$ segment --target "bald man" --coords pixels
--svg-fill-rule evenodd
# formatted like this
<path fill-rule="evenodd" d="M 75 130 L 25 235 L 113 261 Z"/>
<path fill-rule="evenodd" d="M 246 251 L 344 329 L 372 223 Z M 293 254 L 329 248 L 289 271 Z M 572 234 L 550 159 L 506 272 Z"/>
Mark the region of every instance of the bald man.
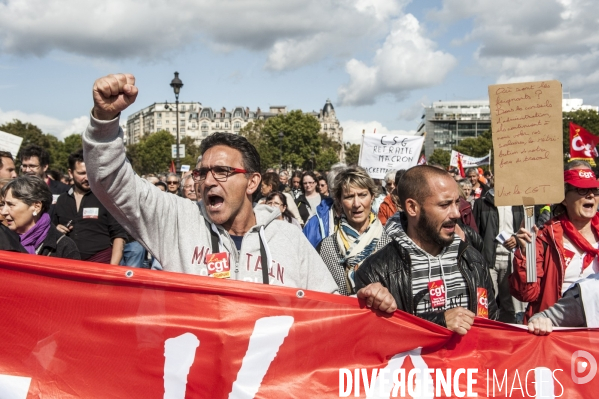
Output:
<path fill-rule="evenodd" d="M 388 289 L 397 308 L 445 327 L 463 336 L 472 326 L 475 316 L 497 319 L 498 312 L 488 268 L 481 254 L 456 234 L 456 222 L 460 218 L 458 185 L 446 171 L 429 166 L 416 166 L 407 171 L 399 182 L 397 189 L 403 211 L 388 219 L 386 230 L 393 241 L 375 254 L 366 259 L 356 273 L 356 285 L 358 289 L 378 282 Z"/>

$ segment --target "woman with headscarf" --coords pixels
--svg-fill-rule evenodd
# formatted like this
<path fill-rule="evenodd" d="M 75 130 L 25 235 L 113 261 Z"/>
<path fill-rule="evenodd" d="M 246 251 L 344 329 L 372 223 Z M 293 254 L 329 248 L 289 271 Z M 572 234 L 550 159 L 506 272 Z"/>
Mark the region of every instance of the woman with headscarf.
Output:
<path fill-rule="evenodd" d="M 340 293 L 344 295 L 352 295 L 356 293 L 354 278 L 354 273 L 366 258 L 374 253 L 391 241 L 385 232 L 382 224 L 372 211 L 372 204 L 378 188 L 365 170 L 359 167 L 350 167 L 341 172 L 336 176 L 332 189 L 332 194 L 336 207 L 342 212 L 335 228 L 335 232 L 321 241 L 317 248 L 318 252 L 330 271 L 338 285 Z"/>
<path fill-rule="evenodd" d="M 48 212 L 53 199 L 52 195 L 46 183 L 37 176 L 24 175 L 16 178 L 5 185 L 0 191 L 3 200 L 0 214 L 5 218 L 8 228 L 18 234 L 22 245 L 29 254 L 34 254 L 61 258 L 80 259 L 79 251 L 74 241 L 59 231 L 51 222 Z"/>

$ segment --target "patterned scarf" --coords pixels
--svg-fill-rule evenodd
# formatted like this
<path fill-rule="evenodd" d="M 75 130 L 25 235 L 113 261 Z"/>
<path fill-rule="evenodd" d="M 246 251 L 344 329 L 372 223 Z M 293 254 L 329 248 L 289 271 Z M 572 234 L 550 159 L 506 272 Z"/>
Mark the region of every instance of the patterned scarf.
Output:
<path fill-rule="evenodd" d="M 34 254 L 38 246 L 43 242 L 47 235 L 51 226 L 50 218 L 48 213 L 44 213 L 33 227 L 26 232 L 24 234 L 20 235 L 21 243 L 26 250 L 30 254 Z"/>
<path fill-rule="evenodd" d="M 354 278 L 354 273 L 368 256 L 372 254 L 383 232 L 383 227 L 379 219 L 371 212 L 369 216 L 369 227 L 361 234 L 350 225 L 345 215 L 342 215 L 337 224 L 336 229 L 336 238 L 341 257 L 339 262 L 345 267 L 348 286 L 353 293 L 355 287 Z"/>
<path fill-rule="evenodd" d="M 587 268 L 599 254 L 599 249 L 594 248 L 587 240 L 584 236 L 583 237 L 564 213 L 558 217 L 565 234 L 572 242 L 575 246 L 583 250 L 585 253 L 583 260 L 583 270 Z M 591 227 L 594 232 L 599 234 L 599 215 L 595 214 L 591 221 Z"/>

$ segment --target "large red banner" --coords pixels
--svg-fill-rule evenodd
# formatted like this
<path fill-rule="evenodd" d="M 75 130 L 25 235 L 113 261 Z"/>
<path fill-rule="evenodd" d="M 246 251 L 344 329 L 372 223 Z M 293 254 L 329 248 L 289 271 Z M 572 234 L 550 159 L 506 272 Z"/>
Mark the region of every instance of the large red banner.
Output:
<path fill-rule="evenodd" d="M 598 388 L 599 330 L 585 329 L 558 330 L 545 337 L 536 337 L 517 327 L 480 319 L 464 338 L 445 329 L 402 312 L 389 316 L 378 314 L 359 304 L 357 299 L 288 288 L 137 269 L 18 254 L 0 252 L 0 399 L 51 398 L 163 398 L 167 399 L 206 398 L 469 397 L 498 397 L 593 398 Z"/>

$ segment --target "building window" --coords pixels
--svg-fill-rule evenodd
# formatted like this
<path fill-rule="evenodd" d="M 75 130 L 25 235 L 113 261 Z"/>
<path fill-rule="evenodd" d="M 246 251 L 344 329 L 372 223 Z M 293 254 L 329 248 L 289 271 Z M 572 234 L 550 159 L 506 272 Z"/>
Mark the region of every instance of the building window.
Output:
<path fill-rule="evenodd" d="M 169 132 L 170 132 L 170 130 L 167 126 L 166 131 Z"/>
<path fill-rule="evenodd" d="M 161 126 L 162 122 L 159 120 L 156 122 L 157 126 Z"/>
<path fill-rule="evenodd" d="M 204 122 L 203 124 L 202 122 L 201 129 L 204 131 L 208 130 L 208 124 Z"/>
<path fill-rule="evenodd" d="M 228 129 L 229 127 L 229 123 L 227 122 L 225 122 L 225 129 Z"/>
<path fill-rule="evenodd" d="M 185 132 L 185 128 L 180 128 L 180 132 L 183 133 Z"/>
<path fill-rule="evenodd" d="M 220 126 L 219 122 L 216 122 L 215 126 L 216 128 L 220 128 Z"/>
<path fill-rule="evenodd" d="M 186 110 L 186 106 L 185 105 L 181 105 L 180 108 L 181 111 L 185 111 Z"/>
<path fill-rule="evenodd" d="M 161 113 L 157 113 L 157 117 L 160 118 L 162 117 L 162 114 Z"/>
<path fill-rule="evenodd" d="M 324 124 L 324 130 L 327 130 L 327 124 Z"/>
<path fill-rule="evenodd" d="M 195 129 L 196 127 L 196 123 L 194 123 L 196 122 L 192 123 L 192 128 Z"/>
<path fill-rule="evenodd" d="M 237 131 L 240 130 L 241 126 L 240 122 L 236 122 L 234 125 L 234 129 Z"/>
<path fill-rule="evenodd" d="M 180 120 L 180 125 L 184 126 L 185 124 L 185 120 L 183 119 Z"/>
<path fill-rule="evenodd" d="M 165 120 L 165 124 L 169 124 L 169 120 Z"/>

